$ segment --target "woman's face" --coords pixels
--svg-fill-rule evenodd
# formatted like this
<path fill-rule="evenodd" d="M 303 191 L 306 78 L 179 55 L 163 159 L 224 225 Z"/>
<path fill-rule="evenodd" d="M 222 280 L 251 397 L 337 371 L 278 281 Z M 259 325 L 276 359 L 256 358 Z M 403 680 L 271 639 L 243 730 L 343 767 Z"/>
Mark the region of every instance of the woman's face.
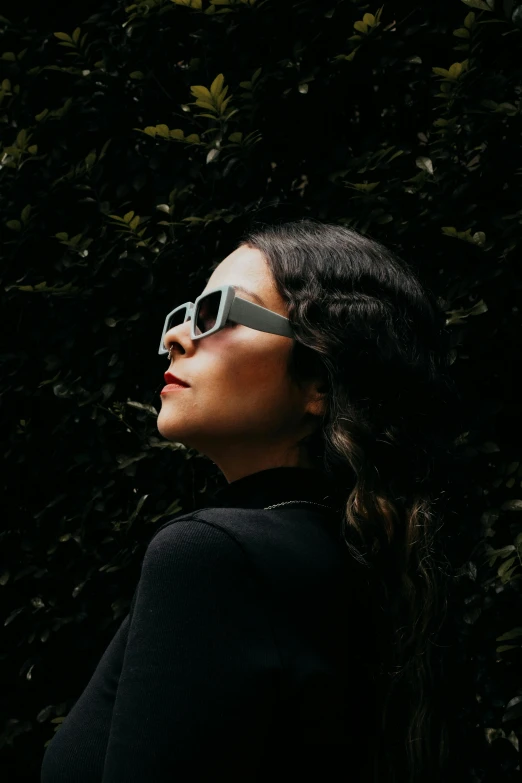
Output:
<path fill-rule="evenodd" d="M 200 340 L 192 341 L 190 335 L 191 325 L 189 321 L 169 329 L 164 338 L 165 348 L 172 347 L 169 370 L 190 387 L 160 395 L 161 408 L 157 421 L 158 430 L 166 439 L 181 443 L 204 454 L 218 466 L 229 482 L 270 467 L 293 466 L 313 467 L 308 457 L 298 445 L 298 441 L 318 427 L 319 417 L 324 411 L 324 394 L 319 391 L 319 386 L 312 382 L 299 387 L 289 376 L 287 368 L 293 342 L 291 338 L 260 331 L 240 324 L 229 323 L 221 330 Z M 256 249 L 242 245 L 223 260 L 213 271 L 202 293 L 221 285 L 228 284 L 246 287 L 260 299 L 238 290 L 239 296 L 286 317 L 288 309 L 277 291 L 263 254 Z"/>

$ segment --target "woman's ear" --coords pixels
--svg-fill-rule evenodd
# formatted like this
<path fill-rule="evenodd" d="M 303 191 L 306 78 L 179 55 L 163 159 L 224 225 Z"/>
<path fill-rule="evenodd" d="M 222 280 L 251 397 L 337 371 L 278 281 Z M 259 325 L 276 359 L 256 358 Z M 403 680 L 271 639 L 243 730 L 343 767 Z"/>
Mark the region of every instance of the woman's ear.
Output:
<path fill-rule="evenodd" d="M 323 380 L 317 380 L 310 383 L 305 411 L 315 417 L 320 417 L 324 416 L 326 409 L 327 383 Z"/>

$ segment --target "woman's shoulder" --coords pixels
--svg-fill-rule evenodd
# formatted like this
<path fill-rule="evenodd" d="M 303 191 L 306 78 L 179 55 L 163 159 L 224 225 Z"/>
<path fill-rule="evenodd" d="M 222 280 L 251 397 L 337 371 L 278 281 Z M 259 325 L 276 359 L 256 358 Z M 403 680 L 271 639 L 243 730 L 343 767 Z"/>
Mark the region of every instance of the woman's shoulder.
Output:
<path fill-rule="evenodd" d="M 153 534 L 147 547 L 146 554 L 153 549 L 168 546 L 170 542 L 176 546 L 187 545 L 195 545 L 204 546 L 206 541 L 212 546 L 216 539 L 223 541 L 236 541 L 233 532 L 233 524 L 229 524 L 234 514 L 226 515 L 214 514 L 215 509 L 205 508 L 179 515 L 162 524 Z"/>
<path fill-rule="evenodd" d="M 181 514 L 168 520 L 155 530 L 149 543 L 149 547 L 159 535 L 163 541 L 170 537 L 175 538 L 179 536 L 181 529 L 187 537 L 192 533 L 194 538 L 201 538 L 202 528 L 212 528 L 223 535 L 227 535 L 234 538 L 234 532 L 244 515 L 245 509 L 232 508 L 228 509 L 209 507 Z"/>

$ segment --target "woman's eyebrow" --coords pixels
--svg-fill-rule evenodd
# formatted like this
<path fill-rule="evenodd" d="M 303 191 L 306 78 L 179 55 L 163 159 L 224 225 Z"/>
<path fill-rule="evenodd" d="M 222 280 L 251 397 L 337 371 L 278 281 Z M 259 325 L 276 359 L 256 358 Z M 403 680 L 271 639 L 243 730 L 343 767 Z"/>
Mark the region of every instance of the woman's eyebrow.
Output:
<path fill-rule="evenodd" d="M 248 294 L 254 299 L 261 305 L 265 307 L 266 307 L 265 303 L 264 302 L 259 295 L 252 291 L 240 285 L 233 285 L 234 289 L 241 291 Z"/>

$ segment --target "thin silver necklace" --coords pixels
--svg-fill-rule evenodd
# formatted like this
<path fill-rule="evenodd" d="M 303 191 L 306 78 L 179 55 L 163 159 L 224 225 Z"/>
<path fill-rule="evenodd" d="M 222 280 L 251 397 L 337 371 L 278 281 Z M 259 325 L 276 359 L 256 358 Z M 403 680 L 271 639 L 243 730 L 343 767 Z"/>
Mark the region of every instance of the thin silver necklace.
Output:
<path fill-rule="evenodd" d="M 330 506 L 329 506 L 311 501 L 297 500 L 291 500 L 293 501 L 288 501 L 268 506 L 263 508 L 266 510 L 283 506 L 294 503 L 303 503 L 312 505 L 317 506 L 328 509 L 332 512 L 337 514 L 339 512 Z"/>

